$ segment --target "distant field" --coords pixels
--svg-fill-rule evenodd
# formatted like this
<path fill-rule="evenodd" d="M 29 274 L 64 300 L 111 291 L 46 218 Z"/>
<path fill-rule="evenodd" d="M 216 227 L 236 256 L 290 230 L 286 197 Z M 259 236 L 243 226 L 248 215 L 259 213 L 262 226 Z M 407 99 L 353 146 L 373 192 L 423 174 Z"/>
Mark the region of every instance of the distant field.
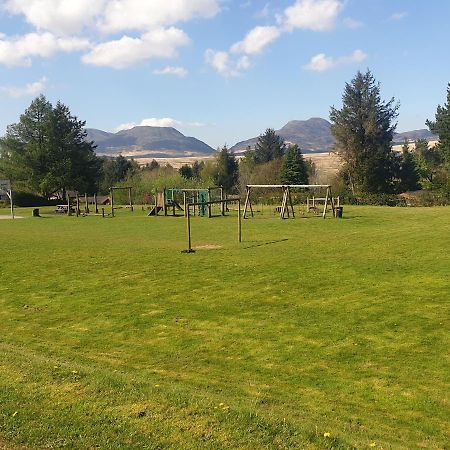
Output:
<path fill-rule="evenodd" d="M 339 157 L 335 154 L 327 152 L 328 153 L 323 153 L 305 154 L 305 158 L 310 159 L 316 164 L 317 174 L 318 178 L 326 181 L 330 179 L 336 174 L 340 167 L 340 162 Z M 164 165 L 169 164 L 176 168 L 178 168 L 186 164 L 190 165 L 194 163 L 194 161 L 205 161 L 212 160 L 213 156 L 209 156 L 205 157 L 188 157 L 166 158 L 154 158 L 159 164 Z M 151 162 L 153 158 L 138 158 L 137 161 L 143 165 Z"/>
<path fill-rule="evenodd" d="M 32 219 L 29 208 L 16 211 L 24 220 L 0 220 L 0 333 L 0 448 L 141 449 L 445 449 L 450 441 L 448 420 L 449 398 L 450 208 L 344 207 L 344 220 L 312 218 L 279 221 L 268 207 L 254 219 L 243 221 L 243 244 L 236 243 L 236 217 L 192 219 L 193 245 L 203 247 L 194 254 L 179 253 L 186 246 L 184 218 L 147 218 L 144 212 L 119 210 L 116 218 L 45 216 Z"/>

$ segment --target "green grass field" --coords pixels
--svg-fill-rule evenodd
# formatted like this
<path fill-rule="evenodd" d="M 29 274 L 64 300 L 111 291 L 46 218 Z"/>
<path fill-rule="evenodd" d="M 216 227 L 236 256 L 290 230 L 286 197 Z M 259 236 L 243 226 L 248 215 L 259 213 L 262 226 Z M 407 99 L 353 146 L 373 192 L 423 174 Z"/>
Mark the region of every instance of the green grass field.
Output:
<path fill-rule="evenodd" d="M 281 221 L 270 214 L 243 222 L 243 244 L 236 243 L 236 217 L 192 220 L 193 246 L 216 245 L 221 248 L 198 250 L 194 255 L 179 252 L 186 247 L 185 222 L 183 218 L 148 218 L 141 212 L 119 211 L 117 218 L 44 216 L 30 219 L 31 210 L 16 211 L 27 219 L 0 221 L 0 448 L 147 449 L 365 449 L 449 449 L 449 386 L 450 208 L 413 208 L 345 207 L 343 220 L 311 218 Z"/>

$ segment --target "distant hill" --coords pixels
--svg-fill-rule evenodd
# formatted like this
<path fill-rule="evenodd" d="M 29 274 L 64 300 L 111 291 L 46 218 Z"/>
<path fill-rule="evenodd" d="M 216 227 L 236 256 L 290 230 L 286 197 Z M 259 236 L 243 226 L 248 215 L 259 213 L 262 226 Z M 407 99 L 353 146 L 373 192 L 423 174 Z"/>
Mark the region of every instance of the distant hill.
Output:
<path fill-rule="evenodd" d="M 187 137 L 177 130 L 171 127 L 137 126 L 131 129 L 120 131 L 116 133 L 111 133 L 95 129 L 87 129 L 87 140 L 94 141 L 97 146 L 96 152 L 99 154 L 112 155 L 121 153 L 125 156 L 134 156 L 138 157 L 145 153 L 147 155 L 167 155 L 168 157 L 192 155 L 208 155 L 213 153 L 214 149 L 205 143 L 193 137 Z"/>
<path fill-rule="evenodd" d="M 313 118 L 306 120 L 294 120 L 289 122 L 279 130 L 275 132 L 286 141 L 298 145 L 304 153 L 321 152 L 329 151 L 334 143 L 334 139 L 330 130 L 331 124 L 327 120 L 320 118 Z M 238 153 L 246 150 L 249 145 L 253 147 L 257 143 L 258 137 L 239 142 L 230 149 Z"/>
<path fill-rule="evenodd" d="M 402 143 L 406 140 L 409 141 L 414 141 L 420 139 L 424 139 L 428 141 L 433 141 L 438 140 L 438 137 L 426 129 L 421 129 L 399 133 L 395 133 L 393 142 L 397 144 Z"/>
<path fill-rule="evenodd" d="M 279 130 L 275 131 L 279 136 L 283 138 L 285 142 L 296 144 L 299 146 L 303 153 L 320 153 L 330 151 L 336 140 L 331 133 L 331 123 L 325 119 L 319 118 L 312 118 L 307 120 L 294 120 L 289 122 Z M 403 143 L 405 139 L 412 141 L 419 139 L 425 139 L 429 141 L 437 140 L 436 136 L 426 129 L 417 130 L 394 134 L 393 144 Z M 238 153 L 245 151 L 248 146 L 254 147 L 259 137 L 253 138 L 239 142 L 230 149 Z"/>

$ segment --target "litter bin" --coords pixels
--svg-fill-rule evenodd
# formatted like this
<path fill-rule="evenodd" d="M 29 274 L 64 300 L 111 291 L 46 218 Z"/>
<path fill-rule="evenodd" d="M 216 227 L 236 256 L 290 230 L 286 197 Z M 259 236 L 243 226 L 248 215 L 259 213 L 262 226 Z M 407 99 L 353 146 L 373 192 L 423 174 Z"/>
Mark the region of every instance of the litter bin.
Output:
<path fill-rule="evenodd" d="M 32 217 L 40 217 L 40 212 L 39 208 L 34 208 L 36 209 L 33 209 L 32 213 Z"/>
<path fill-rule="evenodd" d="M 335 217 L 338 218 L 342 218 L 343 216 L 343 208 L 342 206 L 340 207 L 335 207 Z"/>

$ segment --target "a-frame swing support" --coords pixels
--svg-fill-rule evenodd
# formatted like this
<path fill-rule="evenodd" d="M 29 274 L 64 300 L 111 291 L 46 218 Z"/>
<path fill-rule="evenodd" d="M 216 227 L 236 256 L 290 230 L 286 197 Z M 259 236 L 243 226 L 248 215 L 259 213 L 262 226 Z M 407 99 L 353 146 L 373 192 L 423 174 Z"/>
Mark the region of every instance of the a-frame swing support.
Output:
<path fill-rule="evenodd" d="M 330 185 L 246 185 L 246 196 L 243 213 L 243 219 L 247 218 L 247 211 L 250 210 L 251 216 L 254 216 L 251 199 L 251 191 L 255 188 L 267 188 L 282 189 L 283 193 L 283 197 L 280 214 L 280 218 L 283 219 L 290 216 L 290 212 L 292 213 L 292 217 L 295 218 L 294 209 L 291 194 L 291 190 L 296 188 L 303 189 L 309 188 L 318 189 L 322 189 L 326 188 L 326 193 L 324 207 L 322 216 L 325 220 L 329 204 L 335 217 L 335 208 Z"/>

